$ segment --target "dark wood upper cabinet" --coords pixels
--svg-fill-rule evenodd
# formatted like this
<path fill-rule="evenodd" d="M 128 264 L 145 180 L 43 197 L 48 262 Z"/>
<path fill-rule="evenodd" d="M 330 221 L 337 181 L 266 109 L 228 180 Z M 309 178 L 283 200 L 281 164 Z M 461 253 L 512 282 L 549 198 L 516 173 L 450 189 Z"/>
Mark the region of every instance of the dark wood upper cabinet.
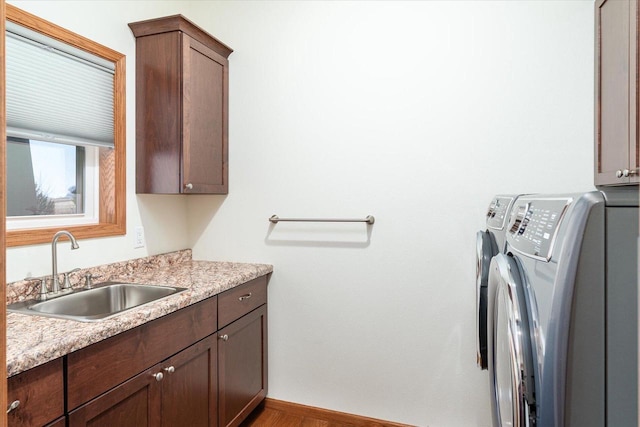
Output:
<path fill-rule="evenodd" d="M 204 194 L 227 194 L 228 188 L 228 57 L 232 52 L 230 48 L 182 16 L 177 15 L 138 22 L 128 24 L 136 39 L 136 193 L 183 194 L 193 193 Z"/>
<path fill-rule="evenodd" d="M 638 46 L 638 0 L 596 0 L 595 5 L 595 115 L 595 185 L 620 185 L 637 184 L 640 180 L 638 168 L 640 167 L 639 132 L 640 121 L 638 103 L 640 99 L 638 92 L 640 88 L 638 80 L 639 75 Z"/>

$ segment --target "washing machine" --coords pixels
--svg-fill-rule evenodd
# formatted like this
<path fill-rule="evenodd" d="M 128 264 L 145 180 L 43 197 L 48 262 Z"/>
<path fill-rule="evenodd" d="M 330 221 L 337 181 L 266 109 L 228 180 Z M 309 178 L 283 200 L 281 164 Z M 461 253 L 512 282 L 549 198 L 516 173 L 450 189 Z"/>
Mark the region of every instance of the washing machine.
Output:
<path fill-rule="evenodd" d="M 637 427 L 637 335 L 637 266 L 638 200 L 637 189 L 587 192 L 581 194 L 521 196 L 515 201 L 506 229 L 506 250 L 493 257 L 489 267 L 488 294 L 495 293 L 488 317 L 488 367 L 490 376 L 493 422 L 495 427 L 589 427 L 594 426 Z"/>
<path fill-rule="evenodd" d="M 506 234 L 506 226 L 510 211 L 517 196 L 511 195 L 497 195 L 490 202 L 486 215 L 486 229 L 478 231 L 476 235 L 476 326 L 476 358 L 478 367 L 484 370 L 488 368 L 487 357 L 487 329 L 488 293 L 487 289 L 489 266 L 493 257 L 504 250 Z"/>

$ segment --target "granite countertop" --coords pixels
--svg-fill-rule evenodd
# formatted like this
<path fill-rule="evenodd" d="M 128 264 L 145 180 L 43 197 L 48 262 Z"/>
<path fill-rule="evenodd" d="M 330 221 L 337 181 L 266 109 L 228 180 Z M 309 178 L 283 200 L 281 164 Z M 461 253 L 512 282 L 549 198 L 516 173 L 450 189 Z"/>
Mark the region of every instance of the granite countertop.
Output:
<path fill-rule="evenodd" d="M 7 376 L 11 376 L 150 321 L 249 281 L 272 272 L 273 266 L 266 264 L 256 264 L 191 260 L 191 250 L 185 250 L 172 253 L 80 270 L 70 277 L 73 288 L 82 287 L 82 279 L 86 272 L 102 276 L 96 283 L 109 280 L 134 283 L 177 286 L 189 289 L 160 300 L 129 310 L 110 318 L 96 322 L 82 322 L 46 317 L 7 313 Z M 33 298 L 36 289 L 32 282 L 22 281 L 7 285 L 7 303 Z"/>

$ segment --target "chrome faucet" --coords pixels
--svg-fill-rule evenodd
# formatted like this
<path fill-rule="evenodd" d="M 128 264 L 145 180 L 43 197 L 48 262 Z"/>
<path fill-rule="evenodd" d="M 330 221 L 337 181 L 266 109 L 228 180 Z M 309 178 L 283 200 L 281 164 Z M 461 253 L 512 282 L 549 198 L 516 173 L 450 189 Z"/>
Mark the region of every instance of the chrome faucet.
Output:
<path fill-rule="evenodd" d="M 50 293 L 55 294 L 60 293 L 60 284 L 58 279 L 57 262 L 57 243 L 58 239 L 62 236 L 66 236 L 70 239 L 71 243 L 71 249 L 74 250 L 80 248 L 74 236 L 69 232 L 65 230 L 57 231 L 52 240 L 52 280 Z"/>

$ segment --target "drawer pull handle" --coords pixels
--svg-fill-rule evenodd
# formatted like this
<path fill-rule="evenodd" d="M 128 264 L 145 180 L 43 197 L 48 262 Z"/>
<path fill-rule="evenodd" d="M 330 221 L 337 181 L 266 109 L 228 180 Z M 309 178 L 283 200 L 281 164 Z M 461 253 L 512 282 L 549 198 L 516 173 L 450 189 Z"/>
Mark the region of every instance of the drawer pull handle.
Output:
<path fill-rule="evenodd" d="M 238 301 L 243 301 L 248 299 L 251 298 L 252 294 L 251 291 L 250 293 L 243 295 L 238 298 L 240 300 Z"/>
<path fill-rule="evenodd" d="M 18 400 L 14 400 L 9 406 L 7 412 L 7 414 L 16 409 L 20 406 L 20 401 Z"/>
<path fill-rule="evenodd" d="M 174 366 L 170 366 L 165 368 L 164 367 L 164 371 L 170 374 L 175 372 L 175 368 Z"/>
<path fill-rule="evenodd" d="M 219 338 L 220 339 L 224 341 L 228 341 L 229 337 L 227 334 L 223 334 L 225 335 L 220 335 Z"/>
<path fill-rule="evenodd" d="M 158 382 L 163 380 L 164 376 L 162 372 L 157 372 L 159 373 L 153 374 L 153 376 Z"/>

